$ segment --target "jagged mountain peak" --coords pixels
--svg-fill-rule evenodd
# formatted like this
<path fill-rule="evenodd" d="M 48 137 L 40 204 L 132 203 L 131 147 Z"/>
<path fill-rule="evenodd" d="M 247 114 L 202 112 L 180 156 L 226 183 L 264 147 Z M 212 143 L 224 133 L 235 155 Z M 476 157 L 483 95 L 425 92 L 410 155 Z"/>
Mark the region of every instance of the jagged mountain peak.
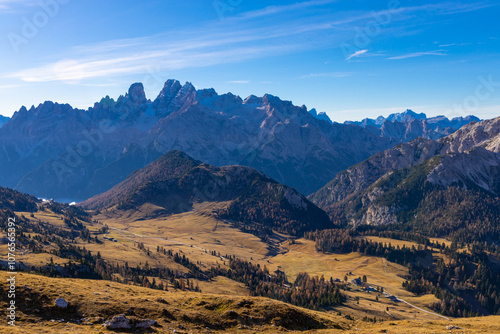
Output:
<path fill-rule="evenodd" d="M 394 121 L 403 122 L 410 122 L 414 120 L 423 120 L 427 119 L 427 118 L 426 114 L 422 113 L 418 114 L 411 110 L 412 109 L 407 109 L 407 110 L 401 113 L 396 113 L 389 115 L 386 119 L 387 121 L 396 122 Z"/>
<path fill-rule="evenodd" d="M 35 120 L 50 119 L 53 117 L 59 117 L 70 116 L 74 111 L 79 110 L 73 108 L 68 104 L 62 104 L 55 102 L 50 101 L 46 101 L 36 106 L 32 105 L 28 110 L 24 105 L 17 111 L 13 114 L 12 119 L 13 122 L 9 122 L 14 126 L 16 123 L 23 122 L 30 120 L 34 122 Z"/>
<path fill-rule="evenodd" d="M 130 87 L 126 96 L 126 97 L 130 98 L 131 101 L 137 104 L 143 104 L 147 102 L 144 87 L 142 83 L 135 83 L 130 86 Z"/>
<path fill-rule="evenodd" d="M 170 79 L 165 82 L 165 83 L 163 88 L 156 99 L 157 100 L 170 100 L 174 98 L 178 93 L 182 87 L 182 86 L 179 81 L 171 79 Z"/>
<path fill-rule="evenodd" d="M 463 117 L 457 117 L 450 119 L 442 115 L 433 117 L 429 117 L 424 113 L 417 113 L 410 109 L 408 109 L 401 113 L 394 113 L 389 115 L 388 117 L 380 116 L 375 119 L 366 118 L 361 121 L 346 121 L 345 124 L 355 124 L 363 127 L 370 126 L 374 126 L 380 128 L 384 123 L 388 122 L 397 123 L 395 122 L 404 123 L 409 123 L 415 120 L 417 120 L 428 123 L 432 129 L 436 129 L 437 127 L 446 128 L 450 127 L 456 130 L 466 124 L 473 121 L 480 121 L 480 119 L 471 115 Z"/>
<path fill-rule="evenodd" d="M 242 102 L 245 104 L 258 104 L 262 103 L 262 99 L 254 95 L 250 95 Z"/>
<path fill-rule="evenodd" d="M 322 120 L 326 121 L 331 124 L 333 124 L 333 123 L 329 116 L 324 112 L 319 112 L 319 114 L 315 108 L 313 108 L 308 111 L 308 112 L 316 118 Z"/>

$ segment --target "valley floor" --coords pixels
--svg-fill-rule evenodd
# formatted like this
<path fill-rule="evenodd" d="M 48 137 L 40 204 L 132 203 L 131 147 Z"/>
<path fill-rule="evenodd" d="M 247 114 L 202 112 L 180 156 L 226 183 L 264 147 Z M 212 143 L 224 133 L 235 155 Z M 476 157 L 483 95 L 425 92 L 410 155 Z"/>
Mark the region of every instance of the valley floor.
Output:
<path fill-rule="evenodd" d="M 7 273 L 0 271 L 1 288 L 0 333 L 92 333 L 104 331 L 103 322 L 123 313 L 132 320 L 151 319 L 158 323 L 148 331 L 160 333 L 256 332 L 271 333 L 290 331 L 323 333 L 449 333 L 447 326 L 458 326 L 457 333 L 500 333 L 500 316 L 451 319 L 435 313 L 427 307 L 438 300 L 432 295 L 417 296 L 402 288 L 402 282 L 409 269 L 379 257 L 364 255 L 356 252 L 343 254 L 327 254 L 316 251 L 314 241 L 300 239 L 290 242 L 285 235 L 275 234 L 266 242 L 254 235 L 243 232 L 237 222 L 218 219 L 211 214 L 213 209 L 209 204 L 200 203 L 193 211 L 167 217 L 142 219 L 155 211 L 155 207 L 143 207 L 141 212 L 119 212 L 112 209 L 95 216 L 95 222 L 81 222 L 99 242 L 90 242 L 75 238 L 71 243 L 101 256 L 106 262 L 114 265 L 127 263 L 130 268 L 147 264 L 152 267 L 167 268 L 183 273 L 190 272 L 187 268 L 157 249 L 167 249 L 185 256 L 204 271 L 214 267 L 228 268 L 228 257 L 233 256 L 268 268 L 270 273 L 282 271 L 291 283 L 302 271 L 314 276 L 350 281 L 356 278 L 366 276 L 367 284 L 375 290 L 367 291 L 352 283 L 347 284 L 346 302 L 320 312 L 302 308 L 270 299 L 250 296 L 250 291 L 244 284 L 219 275 L 211 280 L 191 279 L 203 292 L 181 291 L 165 280 L 168 292 L 103 280 L 67 279 L 54 278 L 24 273 L 18 273 L 16 297 L 18 308 L 16 327 L 6 326 L 6 286 Z M 47 242 L 45 253 L 19 249 L 16 260 L 28 266 L 69 265 L 70 260 L 51 253 L 55 246 Z M 18 213 L 33 222 L 45 222 L 62 229 L 67 229 L 62 216 L 49 210 L 33 213 Z M 56 298 L 63 298 L 69 302 L 68 310 L 59 309 L 54 306 Z M 412 242 L 378 238 L 378 242 L 415 246 Z M 445 256 L 436 252 L 428 261 Z M 7 254 L 6 245 L 0 245 L 0 253 Z M 377 318 L 376 324 L 365 320 Z M 31 233 L 30 238 L 40 237 L 35 233 Z M 104 226 L 108 232 L 101 232 Z"/>

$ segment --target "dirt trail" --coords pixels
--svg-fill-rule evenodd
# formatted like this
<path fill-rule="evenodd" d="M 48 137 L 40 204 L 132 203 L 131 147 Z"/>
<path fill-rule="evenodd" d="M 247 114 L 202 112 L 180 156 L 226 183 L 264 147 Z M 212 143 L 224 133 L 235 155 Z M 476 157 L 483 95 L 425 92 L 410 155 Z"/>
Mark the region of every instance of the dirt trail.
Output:
<path fill-rule="evenodd" d="M 387 293 L 392 295 L 397 298 L 398 301 L 405 303 L 410 306 L 419 310 L 420 311 L 448 320 L 450 320 L 450 318 L 421 308 L 414 305 L 404 300 L 397 296 L 390 293 L 384 287 L 384 291 L 388 292 Z M 384 270 L 387 275 L 392 277 L 396 275 L 390 275 L 387 271 L 387 262 L 385 258 L 383 260 L 384 266 Z M 402 281 L 403 280 L 396 276 L 398 279 Z"/>

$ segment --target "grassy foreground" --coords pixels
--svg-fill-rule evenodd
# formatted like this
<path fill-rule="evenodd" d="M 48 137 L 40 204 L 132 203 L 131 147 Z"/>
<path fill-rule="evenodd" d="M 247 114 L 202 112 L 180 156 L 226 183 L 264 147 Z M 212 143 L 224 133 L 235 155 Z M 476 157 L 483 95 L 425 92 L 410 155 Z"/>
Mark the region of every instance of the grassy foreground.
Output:
<path fill-rule="evenodd" d="M 296 307 L 277 301 L 261 298 L 209 294 L 175 291 L 161 291 L 106 281 L 96 280 L 59 279 L 23 273 L 17 274 L 17 289 L 16 294 L 17 316 L 16 327 L 8 326 L 6 322 L 6 287 L 7 272 L 0 272 L 1 287 L 0 316 L 0 333 L 84 333 L 113 332 L 103 326 L 103 322 L 119 314 L 124 314 L 132 320 L 149 319 L 155 320 L 158 324 L 149 329 L 131 330 L 121 332 L 164 333 L 205 333 L 211 332 L 250 333 L 302 332 L 319 333 L 450 333 L 446 326 L 453 325 L 461 328 L 452 331 L 459 333 L 500 333 L 500 317 L 496 316 L 489 317 L 431 321 L 406 320 L 402 321 L 385 321 L 374 324 L 357 320 L 350 320 L 332 313 L 318 312 Z M 56 298 L 63 298 L 70 304 L 66 310 L 54 306 Z"/>

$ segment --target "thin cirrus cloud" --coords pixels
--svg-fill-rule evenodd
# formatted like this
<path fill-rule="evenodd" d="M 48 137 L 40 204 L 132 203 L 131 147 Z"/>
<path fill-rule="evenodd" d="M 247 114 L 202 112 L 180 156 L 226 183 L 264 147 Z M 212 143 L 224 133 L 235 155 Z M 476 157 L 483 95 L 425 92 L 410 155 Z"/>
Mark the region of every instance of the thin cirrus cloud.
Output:
<path fill-rule="evenodd" d="M 331 28 L 332 23 L 324 24 L 311 24 L 307 21 L 303 25 L 297 26 L 292 29 L 269 29 L 269 27 L 236 31 L 230 33 L 210 32 L 202 36 L 172 42 L 166 35 L 150 36 L 141 38 L 118 40 L 84 46 L 77 46 L 61 55 L 61 60 L 37 67 L 24 69 L 3 76 L 9 78 L 16 78 L 26 82 L 38 82 L 61 81 L 68 83 L 76 83 L 80 80 L 108 76 L 115 76 L 151 72 L 151 64 L 155 64 L 156 70 L 166 71 L 208 66 L 227 63 L 239 62 L 244 60 L 290 53 L 300 50 L 306 47 L 316 47 L 313 40 L 309 46 L 299 41 L 295 41 L 290 37 L 314 33 Z"/>
<path fill-rule="evenodd" d="M 126 39 L 75 47 L 61 55 L 62 60 L 37 67 L 24 69 L 3 76 L 9 78 L 16 78 L 26 82 L 41 82 L 60 81 L 68 83 L 77 83 L 81 80 L 93 78 L 156 72 L 209 66 L 226 63 L 232 63 L 255 58 L 292 52 L 304 46 L 299 43 L 275 42 L 282 34 L 268 33 L 267 35 L 261 31 L 253 31 L 245 30 L 228 33 L 210 34 L 189 39 L 172 42 L 167 35 L 148 36 L 142 38 Z M 297 33 L 292 30 L 287 34 Z M 151 64 L 155 65 L 153 69 Z"/>
<path fill-rule="evenodd" d="M 61 54 L 58 61 L 31 68 L 26 68 L 2 76 L 9 78 L 16 78 L 26 82 L 38 82 L 61 81 L 69 83 L 77 83 L 81 80 L 93 78 L 146 73 L 151 73 L 151 64 L 155 64 L 154 72 L 192 68 L 239 62 L 246 60 L 292 53 L 305 49 L 311 49 L 338 44 L 346 37 L 344 33 L 349 26 L 356 27 L 373 18 L 371 12 L 359 12 L 354 16 L 340 13 L 338 17 L 310 16 L 293 20 L 271 20 L 267 25 L 251 28 L 240 27 L 233 30 L 218 26 L 207 29 L 201 36 L 199 31 L 184 31 L 180 34 L 146 36 L 133 39 L 114 40 L 91 45 L 77 46 Z M 279 16 L 281 12 L 298 11 L 307 8 L 312 8 L 333 2 L 335 0 L 312 0 L 289 5 L 267 7 L 259 11 L 243 13 L 240 17 Z M 392 12 L 393 22 L 404 18 L 396 16 L 437 9 L 435 6 L 424 5 L 411 7 L 402 7 Z M 431 55 L 446 55 L 442 50 L 427 52 L 422 52 L 391 57 L 388 59 L 401 59 Z M 309 77 L 318 76 L 343 77 L 346 73 L 312 73 Z M 346 60 L 367 55 L 368 50 L 359 50 L 348 56 Z M 455 5 L 452 10 L 472 10 L 477 7 Z M 320 35 L 325 31 L 331 32 L 329 39 L 308 37 Z M 181 40 L 169 38 L 178 35 L 189 37 Z M 16 2 L 0 0 L 0 5 Z"/>
<path fill-rule="evenodd" d="M 78 83 L 82 80 L 99 77 L 105 77 L 141 73 L 149 73 L 156 71 L 174 70 L 188 68 L 193 68 L 199 66 L 207 66 L 238 61 L 254 57 L 258 54 L 267 54 L 280 52 L 281 47 L 276 47 L 270 46 L 259 48 L 238 48 L 230 51 L 226 50 L 195 53 L 182 55 L 168 52 L 150 52 L 132 56 L 107 59 L 88 59 L 78 60 L 70 59 L 64 60 L 37 68 L 33 68 L 24 70 L 8 75 L 8 77 L 17 78 L 27 82 L 41 82 L 60 81 L 68 83 Z M 151 63 L 156 64 L 156 69 L 151 69 Z"/>
<path fill-rule="evenodd" d="M 233 81 L 228 81 L 228 83 L 237 84 L 247 84 L 251 82 L 248 80 L 235 80 Z"/>
<path fill-rule="evenodd" d="M 0 11 L 9 10 L 10 10 L 15 6 L 19 5 L 20 6 L 34 6 L 40 4 L 40 1 L 36 0 L 0 0 Z"/>
<path fill-rule="evenodd" d="M 369 51 L 365 49 L 366 50 L 361 50 L 357 51 L 350 55 L 346 58 L 347 61 L 357 57 L 359 57 L 367 53 Z"/>
<path fill-rule="evenodd" d="M 26 82 L 38 82 L 61 81 L 68 83 L 77 83 L 81 80 L 107 76 L 116 76 L 151 72 L 151 64 L 155 64 L 155 71 L 163 71 L 210 66 L 219 64 L 239 62 L 245 60 L 291 53 L 307 48 L 314 48 L 328 42 L 321 40 L 312 39 L 306 43 L 294 39 L 295 36 L 306 36 L 327 30 L 346 23 L 343 17 L 335 21 L 330 18 L 322 22 L 317 22 L 314 17 L 302 21 L 290 28 L 289 22 L 282 22 L 257 28 L 236 30 L 229 32 L 217 30 L 213 31 L 207 30 L 205 34 L 200 36 L 198 31 L 194 32 L 184 31 L 186 36 L 196 35 L 198 37 L 175 41 L 170 38 L 175 34 L 161 34 L 130 39 L 115 40 L 89 45 L 76 46 L 62 54 L 59 61 L 32 68 L 26 68 L 3 76 L 9 78 L 16 78 Z M 356 18 L 348 18 L 349 23 L 354 24 L 366 17 L 361 16 Z M 332 34 L 332 41 L 338 43 L 342 37 Z"/>
<path fill-rule="evenodd" d="M 313 7 L 317 7 L 340 1 L 338 0 L 311 0 L 287 5 L 275 6 L 269 6 L 262 9 L 251 11 L 245 12 L 233 18 L 236 20 L 260 18 L 266 16 L 274 15 L 303 9 Z"/>
<path fill-rule="evenodd" d="M 426 56 L 445 56 L 449 55 L 446 52 L 439 50 L 435 51 L 419 52 L 416 52 L 402 55 L 390 57 L 386 59 L 394 60 L 398 60 Z"/>

